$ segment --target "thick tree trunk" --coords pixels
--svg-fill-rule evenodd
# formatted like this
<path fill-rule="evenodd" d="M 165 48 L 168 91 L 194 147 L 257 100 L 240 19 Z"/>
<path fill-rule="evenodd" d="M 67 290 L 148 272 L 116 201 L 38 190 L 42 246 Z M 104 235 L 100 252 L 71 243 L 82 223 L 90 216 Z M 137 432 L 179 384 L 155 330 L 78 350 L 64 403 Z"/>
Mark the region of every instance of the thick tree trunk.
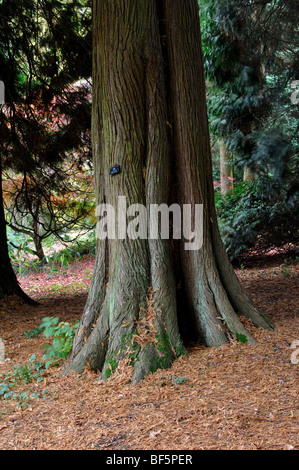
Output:
<path fill-rule="evenodd" d="M 0 160 L 0 299 L 6 296 L 18 296 L 27 303 L 32 304 L 37 303 L 34 301 L 24 293 L 20 286 L 18 282 L 10 261 L 7 244 L 6 225 L 4 213 L 2 194 L 2 172 L 1 157 Z"/>
<path fill-rule="evenodd" d="M 184 352 L 183 339 L 190 338 L 203 341 L 206 345 L 218 346 L 237 334 L 245 336 L 250 344 L 255 341 L 240 321 L 239 315 L 247 314 L 257 326 L 269 327 L 269 323 L 259 314 L 246 295 L 236 277 L 220 240 L 214 206 L 209 133 L 208 129 L 197 0 L 114 0 L 107 2 L 95 0 L 93 6 L 94 32 L 93 117 L 92 124 L 97 204 L 108 203 L 117 209 L 119 196 L 125 196 L 128 207 L 136 202 L 149 208 L 153 204 L 203 204 L 204 241 L 201 250 L 185 250 L 183 241 L 147 238 L 99 240 L 94 274 L 86 306 L 75 338 L 70 362 L 65 372 L 71 369 L 81 372 L 87 364 L 107 377 L 118 367 L 121 361 L 131 366 L 133 383 L 159 367 L 168 367 L 175 358 Z M 116 164 L 120 164 L 121 174 L 109 176 L 109 168 Z"/>
<path fill-rule="evenodd" d="M 227 329 L 230 335 L 243 334 L 251 344 L 255 341 L 242 325 L 239 317 L 243 315 L 251 318 L 256 326 L 269 327 L 269 323 L 246 299 L 248 298 L 235 275 L 220 238 L 215 210 L 209 132 L 205 96 L 205 85 L 201 45 L 201 38 L 197 2 L 192 0 L 165 0 L 167 33 L 169 56 L 169 67 L 171 71 L 171 82 L 175 145 L 178 175 L 179 193 L 184 201 L 201 202 L 204 207 L 204 243 L 201 251 L 183 251 L 183 266 L 186 266 L 184 275 L 185 283 L 189 290 L 188 297 L 192 304 L 191 310 L 195 316 L 200 335 L 207 345 L 220 345 L 227 339 Z M 239 300 L 244 300 L 244 306 Z"/>

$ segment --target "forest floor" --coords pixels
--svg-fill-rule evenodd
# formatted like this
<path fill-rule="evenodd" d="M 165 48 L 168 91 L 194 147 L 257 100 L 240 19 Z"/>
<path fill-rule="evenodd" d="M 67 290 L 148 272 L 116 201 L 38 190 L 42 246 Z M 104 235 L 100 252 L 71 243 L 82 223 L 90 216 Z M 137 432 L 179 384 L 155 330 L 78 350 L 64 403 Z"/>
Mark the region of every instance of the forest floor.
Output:
<path fill-rule="evenodd" d="M 49 367 L 40 382 L 34 379 L 27 384 L 17 383 L 14 390 L 18 398 L 0 399 L 0 449 L 5 450 L 194 450 L 224 450 L 250 449 L 299 450 L 299 404 L 298 395 L 299 363 L 298 263 L 283 263 L 283 257 L 273 256 L 265 259 L 250 261 L 236 271 L 241 281 L 256 304 L 276 325 L 274 332 L 251 328 L 258 341 L 256 346 L 250 346 L 236 341 L 218 348 L 206 348 L 200 345 L 190 345 L 187 355 L 176 360 L 170 369 L 157 371 L 135 386 L 126 383 L 121 375 L 115 374 L 106 382 L 101 381 L 93 371 L 87 370 L 80 376 L 74 373 L 60 378 L 61 367 Z M 0 333 L 5 345 L 5 363 L 0 366 L 0 391 L 1 377 L 27 363 L 32 354 L 40 361 L 45 352 L 42 346 L 50 341 L 41 334 L 28 338 L 24 333 L 37 327 L 44 317 L 54 316 L 72 324 L 79 319 L 84 307 L 93 267 L 93 258 L 85 258 L 55 272 L 45 271 L 26 275 L 18 279 L 26 292 L 39 301 L 39 305 L 32 307 L 19 303 L 15 298 L 0 303 Z M 298 341 L 297 350 L 291 347 Z"/>

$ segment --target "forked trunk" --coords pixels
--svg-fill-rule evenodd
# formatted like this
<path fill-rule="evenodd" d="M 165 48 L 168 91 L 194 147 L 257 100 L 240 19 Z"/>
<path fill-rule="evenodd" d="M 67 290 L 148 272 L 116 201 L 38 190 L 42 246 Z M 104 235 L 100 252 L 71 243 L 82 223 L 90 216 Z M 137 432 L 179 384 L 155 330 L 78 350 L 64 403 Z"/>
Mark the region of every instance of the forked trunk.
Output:
<path fill-rule="evenodd" d="M 108 203 L 116 210 L 116 220 L 120 222 L 119 196 L 125 197 L 126 205 L 143 204 L 148 215 L 153 204 L 203 205 L 203 244 L 201 249 L 186 250 L 185 240 L 155 238 L 144 234 L 139 226 L 139 234 L 134 241 L 130 237 L 99 240 L 94 273 L 87 303 L 75 338 L 70 362 L 65 372 L 71 369 L 81 372 L 86 364 L 102 372 L 103 377 L 109 377 L 122 362 L 130 368 L 132 382 L 136 382 L 150 371 L 169 366 L 173 360 L 184 352 L 184 339 L 202 340 L 207 346 L 217 346 L 238 335 L 243 335 L 251 345 L 255 340 L 241 323 L 240 316 L 245 315 L 257 326 L 270 327 L 268 322 L 255 308 L 243 290 L 231 266 L 220 238 L 215 213 L 210 148 L 197 0 L 114 0 L 107 2 L 95 0 L 93 7 L 94 43 L 93 76 L 93 112 L 92 127 L 97 206 Z M 116 164 L 120 165 L 120 172 L 112 177 L 108 170 Z"/>

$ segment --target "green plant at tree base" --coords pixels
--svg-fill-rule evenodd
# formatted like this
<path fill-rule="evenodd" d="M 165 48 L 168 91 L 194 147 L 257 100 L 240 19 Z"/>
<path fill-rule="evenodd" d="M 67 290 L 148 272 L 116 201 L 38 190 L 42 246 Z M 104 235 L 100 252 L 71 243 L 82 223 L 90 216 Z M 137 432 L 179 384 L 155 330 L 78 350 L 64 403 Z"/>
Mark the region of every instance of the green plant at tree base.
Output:
<path fill-rule="evenodd" d="M 160 386 L 165 386 L 167 385 L 174 386 L 176 391 L 177 390 L 179 389 L 178 385 L 181 384 L 186 383 L 188 380 L 189 379 L 184 376 L 174 377 L 173 375 L 169 375 L 165 376 L 163 374 L 158 382 L 159 387 Z"/>
<path fill-rule="evenodd" d="M 45 361 L 45 366 L 46 370 L 50 365 L 56 365 L 61 359 L 66 359 L 72 347 L 75 334 L 79 324 L 79 320 L 72 325 L 68 322 L 59 321 L 59 317 L 45 317 L 38 326 L 30 330 L 24 331 L 24 336 L 27 338 L 32 338 L 41 333 L 47 338 L 53 338 L 52 344 L 47 344 L 42 347 L 47 350 L 42 359 Z"/>
<path fill-rule="evenodd" d="M 247 335 L 236 333 L 236 337 L 239 342 L 245 344 L 249 343 L 248 342 L 248 340 L 246 336 Z"/>
<path fill-rule="evenodd" d="M 52 345 L 45 345 L 44 347 L 47 351 L 45 355 L 43 356 L 43 360 L 46 360 L 45 365 L 46 370 L 50 365 L 55 365 L 62 359 L 66 359 L 68 355 L 71 350 L 73 344 L 73 340 L 77 329 L 79 325 L 79 320 L 73 325 L 67 322 L 59 321 L 59 317 L 45 317 L 42 321 L 39 327 L 43 331 L 43 335 L 48 338 L 53 337 Z"/>

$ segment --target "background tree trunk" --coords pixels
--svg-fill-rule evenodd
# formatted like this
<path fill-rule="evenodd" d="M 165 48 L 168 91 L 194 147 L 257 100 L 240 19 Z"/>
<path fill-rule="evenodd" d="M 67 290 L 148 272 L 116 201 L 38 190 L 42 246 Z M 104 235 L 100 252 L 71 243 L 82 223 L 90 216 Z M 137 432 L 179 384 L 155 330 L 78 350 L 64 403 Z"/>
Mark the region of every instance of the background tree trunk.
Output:
<path fill-rule="evenodd" d="M 220 171 L 221 189 L 221 193 L 224 197 L 227 193 L 227 191 L 233 187 L 233 169 L 228 157 L 228 154 L 225 142 L 221 140 L 219 144 L 220 162 Z"/>
<path fill-rule="evenodd" d="M 180 204 L 204 204 L 204 243 L 201 250 L 187 251 L 181 242 L 160 239 L 108 240 L 99 241 L 93 279 L 85 309 L 75 339 L 70 363 L 65 372 L 71 369 L 81 372 L 86 365 L 101 371 L 105 379 L 123 362 L 132 370 L 131 381 L 136 382 L 150 371 L 169 366 L 173 360 L 185 351 L 183 341 L 190 338 L 203 341 L 207 345 L 218 346 L 237 334 L 243 334 L 250 344 L 255 341 L 240 321 L 239 314 L 249 316 L 257 326 L 269 327 L 269 323 L 254 307 L 243 290 L 234 273 L 220 239 L 215 212 L 209 135 L 206 106 L 198 7 L 196 0 L 170 0 L 160 1 L 114 0 L 110 2 L 95 0 L 93 4 L 94 49 L 93 66 L 93 107 L 92 126 L 97 205 L 106 202 L 117 208 L 119 195 L 125 196 L 128 206 L 134 203 L 147 205 L 176 202 Z M 109 176 L 109 168 L 120 163 L 121 173 L 113 177 Z"/>
<path fill-rule="evenodd" d="M 250 170 L 252 169 L 248 167 L 245 167 L 243 173 L 243 181 L 254 181 L 256 179 L 256 175 L 254 171 Z"/>

